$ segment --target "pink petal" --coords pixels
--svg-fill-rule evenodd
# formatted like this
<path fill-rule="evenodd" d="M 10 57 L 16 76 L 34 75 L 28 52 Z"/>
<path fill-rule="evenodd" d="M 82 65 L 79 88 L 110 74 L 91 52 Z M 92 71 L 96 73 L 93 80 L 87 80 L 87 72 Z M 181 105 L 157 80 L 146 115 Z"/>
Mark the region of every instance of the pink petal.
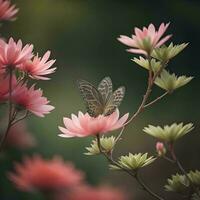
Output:
<path fill-rule="evenodd" d="M 144 50 L 138 49 L 127 49 L 127 52 L 138 54 L 142 54 L 147 55 L 147 54 Z"/>
<path fill-rule="evenodd" d="M 162 45 L 173 36 L 171 35 L 169 35 L 165 37 L 158 42 L 155 47 L 156 47 L 156 48 L 161 46 Z"/>

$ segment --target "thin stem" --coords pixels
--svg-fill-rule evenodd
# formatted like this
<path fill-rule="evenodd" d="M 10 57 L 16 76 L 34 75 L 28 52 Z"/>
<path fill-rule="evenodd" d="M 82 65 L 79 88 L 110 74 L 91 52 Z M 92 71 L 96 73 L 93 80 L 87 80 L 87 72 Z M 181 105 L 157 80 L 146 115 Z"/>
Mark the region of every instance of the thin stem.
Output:
<path fill-rule="evenodd" d="M 162 158 L 172 163 L 174 163 L 176 162 L 172 159 L 166 156 L 162 156 Z"/>
<path fill-rule="evenodd" d="M 175 153 L 174 148 L 174 144 L 172 143 L 170 144 L 169 145 L 169 150 L 171 154 L 172 158 L 177 165 L 180 170 L 187 178 L 189 182 L 191 182 L 190 178 L 188 176 L 186 171 L 181 164 Z"/>
<path fill-rule="evenodd" d="M 154 84 L 155 79 L 157 78 L 165 67 L 167 63 L 163 63 L 161 68 L 153 75 L 152 76 L 152 71 L 151 60 L 150 56 L 148 56 L 149 68 L 148 84 L 147 87 L 146 91 L 144 95 L 141 103 L 138 109 L 133 115 L 124 125 L 125 126 L 134 120 L 146 107 L 148 107 L 147 105 L 145 108 L 145 105 L 152 91 L 152 88 Z M 160 100 L 159 98 L 158 100 Z"/>
<path fill-rule="evenodd" d="M 156 199 L 160 200 L 164 200 L 165 199 L 161 197 L 152 191 L 142 180 L 139 176 L 138 173 L 135 175 L 135 178 L 144 191 L 148 192 L 150 195 Z"/>
<path fill-rule="evenodd" d="M 181 172 L 183 173 L 190 184 L 191 186 L 191 191 L 189 191 L 189 195 L 188 198 L 190 199 L 192 193 L 192 189 L 194 191 L 197 191 L 197 194 L 200 198 L 200 195 L 198 195 L 198 191 L 197 189 L 192 182 L 183 166 L 182 165 L 177 157 L 177 156 L 174 149 L 174 145 L 175 144 L 171 143 L 169 145 L 169 150 L 174 161 Z"/>
<path fill-rule="evenodd" d="M 101 136 L 97 135 L 97 143 L 100 153 L 105 156 L 108 161 L 109 162 L 114 165 L 121 169 L 123 171 L 127 173 L 133 177 L 135 177 L 135 173 L 134 175 L 131 171 L 124 168 L 111 158 L 102 148 L 100 141 L 100 137 Z"/>
<path fill-rule="evenodd" d="M 11 125 L 12 125 L 12 126 L 20 121 L 21 121 L 27 117 L 28 115 L 29 117 L 29 111 L 27 110 L 25 114 L 19 118 L 13 121 Z"/>
<path fill-rule="evenodd" d="M 15 112 L 15 110 L 13 113 L 12 108 L 12 67 L 10 67 L 9 70 L 9 97 L 8 102 L 9 100 L 8 117 L 8 122 L 6 130 L 1 139 L 0 144 L 0 151 L 1 151 L 6 140 L 8 134 L 11 127 L 12 121 L 14 120 Z"/>
<path fill-rule="evenodd" d="M 98 133 L 97 138 L 97 143 L 100 153 L 105 156 L 105 157 L 108 161 L 109 162 L 113 165 L 114 165 L 131 176 L 131 177 L 135 178 L 137 182 L 138 182 L 141 187 L 142 185 L 142 189 L 148 193 L 153 197 L 156 199 L 160 200 L 164 200 L 165 199 L 161 197 L 156 194 L 146 185 L 144 183 L 139 177 L 137 173 L 135 172 L 133 172 L 124 168 L 119 164 L 115 161 L 114 161 L 112 157 L 111 157 L 103 150 L 100 142 L 100 137 Z"/>
<path fill-rule="evenodd" d="M 145 105 L 144 104 L 144 108 L 146 108 L 152 105 L 158 101 L 160 100 L 167 95 L 168 95 L 168 91 L 164 93 L 152 101 L 148 103 Z"/>

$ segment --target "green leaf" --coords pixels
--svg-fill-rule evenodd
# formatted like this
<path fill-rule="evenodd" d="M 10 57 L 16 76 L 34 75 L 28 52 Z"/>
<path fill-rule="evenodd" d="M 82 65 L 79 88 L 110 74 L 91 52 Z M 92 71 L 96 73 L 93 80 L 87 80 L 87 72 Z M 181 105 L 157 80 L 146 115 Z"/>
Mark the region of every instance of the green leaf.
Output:
<path fill-rule="evenodd" d="M 174 123 L 171 125 L 165 125 L 163 128 L 159 126 L 155 126 L 149 125 L 149 126 L 144 128 L 143 131 L 148 134 L 154 137 L 167 142 L 173 142 L 180 138 L 191 131 L 194 128 L 192 123 L 189 123 L 185 125 L 183 125 L 183 123 L 176 124 L 178 123 Z"/>
<path fill-rule="evenodd" d="M 174 74 L 170 74 L 168 71 L 164 70 L 163 70 L 160 75 L 160 76 L 156 78 L 155 83 L 156 85 L 165 90 L 171 92 L 185 85 L 190 82 L 193 78 L 193 77 L 180 76 L 178 77 L 173 73 Z"/>

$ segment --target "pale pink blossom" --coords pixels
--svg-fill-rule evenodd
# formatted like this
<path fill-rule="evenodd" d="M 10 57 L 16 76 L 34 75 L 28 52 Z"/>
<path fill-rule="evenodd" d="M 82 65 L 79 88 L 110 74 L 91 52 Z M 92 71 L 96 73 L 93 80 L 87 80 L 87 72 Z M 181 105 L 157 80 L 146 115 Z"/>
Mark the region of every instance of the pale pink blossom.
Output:
<path fill-rule="evenodd" d="M 72 200 L 127 200 L 127 197 L 123 191 L 117 188 L 110 187 L 106 186 L 95 187 L 87 186 L 82 186 L 84 187 L 80 187 L 72 191 L 71 194 L 67 195 L 65 196 L 67 197 L 60 198 L 57 200 L 67 200 L 65 199 Z"/>
<path fill-rule="evenodd" d="M 35 89 L 33 84 L 29 89 L 26 85 L 18 84 L 16 88 L 12 91 L 12 95 L 11 96 L 13 103 L 17 104 L 17 106 L 27 110 L 39 117 L 44 117 L 44 115 L 50 113 L 54 108 L 53 106 L 49 105 L 47 105 L 49 102 L 46 97 L 43 97 L 43 91 L 40 89 Z"/>
<path fill-rule="evenodd" d="M 9 148 L 24 149 L 30 148 L 35 146 L 36 145 L 36 141 L 32 134 L 29 132 L 28 132 L 26 124 L 23 121 L 12 126 L 9 131 L 8 136 L 7 135 L 5 146 Z"/>
<path fill-rule="evenodd" d="M 11 5 L 11 4 L 10 0 L 0 0 L 0 20 L 14 20 L 17 13 L 19 9 L 18 8 L 17 9 L 15 5 Z"/>
<path fill-rule="evenodd" d="M 100 115 L 99 116 L 95 118 L 91 117 L 88 113 L 84 114 L 80 111 L 77 116 L 73 114 L 71 115 L 71 119 L 66 117 L 67 118 L 63 118 L 63 123 L 64 121 L 65 128 L 61 127 L 59 127 L 60 131 L 64 134 L 60 134 L 59 136 L 64 137 L 86 137 L 92 135 L 102 134 L 105 133 L 121 128 L 127 120 L 128 118 L 128 113 L 119 119 L 119 111 L 118 108 L 115 112 L 108 116 Z"/>
<path fill-rule="evenodd" d="M 146 55 L 151 53 L 151 52 L 154 48 L 159 47 L 165 43 L 171 36 L 172 35 L 168 35 L 162 38 L 161 38 L 165 32 L 169 25 L 169 23 L 165 25 L 166 24 L 162 23 L 159 28 L 157 32 L 153 24 L 151 24 L 147 27 L 149 28 L 143 27 L 143 30 L 140 29 L 136 27 L 134 30 L 135 30 L 135 34 L 133 34 L 131 38 L 127 36 L 123 35 L 121 35 L 118 39 L 120 42 L 132 48 L 127 50 L 129 52 L 137 54 L 142 54 Z"/>
<path fill-rule="evenodd" d="M 47 75 L 55 72 L 56 68 L 56 67 L 50 69 L 50 68 L 55 62 L 55 60 L 48 60 L 50 56 L 50 51 L 47 51 L 42 58 L 37 56 L 34 57 L 33 60 L 28 60 L 18 67 L 21 70 L 27 73 L 30 77 L 34 79 L 49 80 L 49 78 L 45 76 Z"/>
<path fill-rule="evenodd" d="M 14 38 L 10 38 L 7 44 L 3 39 L 0 39 L 0 65 L 4 66 L 5 67 L 9 66 L 12 67 L 16 67 L 16 65 L 19 65 L 33 57 L 32 50 L 33 52 L 33 45 L 28 44 L 23 47 L 22 45 L 22 41 L 20 40 L 19 39 L 17 43 L 12 39 Z"/>
<path fill-rule="evenodd" d="M 61 190 L 70 188 L 78 185 L 82 182 L 83 178 L 83 174 L 79 170 L 75 169 L 73 165 L 68 162 L 64 162 L 59 156 L 55 157 L 51 160 L 45 160 L 39 156 L 35 156 L 31 158 L 24 158 L 22 163 L 15 163 L 15 172 L 10 173 L 8 174 L 9 178 L 16 186 L 19 190 L 31 192 L 37 190 L 44 192 L 57 192 Z"/>

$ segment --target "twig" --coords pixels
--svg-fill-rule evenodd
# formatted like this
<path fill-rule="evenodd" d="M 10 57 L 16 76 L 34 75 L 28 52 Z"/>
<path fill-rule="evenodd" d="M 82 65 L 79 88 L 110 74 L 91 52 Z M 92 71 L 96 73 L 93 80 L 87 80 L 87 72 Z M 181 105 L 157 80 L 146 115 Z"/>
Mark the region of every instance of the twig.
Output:
<path fill-rule="evenodd" d="M 27 110 L 25 114 L 19 118 L 12 122 L 11 126 L 12 124 L 12 126 L 20 121 L 21 121 L 27 117 L 28 115 L 29 117 L 29 111 Z"/>
<path fill-rule="evenodd" d="M 174 145 L 175 144 L 171 143 L 169 145 L 169 150 L 174 161 L 181 172 L 183 173 L 190 184 L 191 185 L 191 189 L 194 191 L 197 191 L 197 194 L 200 198 L 200 194 L 199 196 L 197 189 L 192 182 L 183 166 L 182 165 L 177 157 L 177 156 L 174 150 Z M 189 194 L 189 200 L 192 193 L 192 191 L 190 191 Z"/>
<path fill-rule="evenodd" d="M 148 107 L 147 105 L 145 108 L 145 105 L 152 91 L 152 88 L 154 84 L 155 79 L 159 76 L 163 69 L 166 67 L 167 63 L 163 63 L 161 68 L 152 76 L 152 73 L 151 60 L 152 59 L 148 58 L 149 62 L 149 70 L 148 83 L 146 91 L 144 95 L 141 103 L 138 109 L 133 115 L 124 125 L 125 126 L 127 125 L 135 119 L 146 107 Z M 158 100 L 160 100 L 159 98 Z M 157 100 L 156 101 L 157 103 Z"/>
<path fill-rule="evenodd" d="M 156 199 L 160 200 L 164 200 L 165 199 L 161 197 L 154 193 L 141 179 L 138 174 L 138 172 L 135 177 L 135 178 L 142 188 L 144 190 L 147 192 Z"/>
<path fill-rule="evenodd" d="M 1 139 L 0 144 L 0 151 L 1 151 L 6 140 L 8 134 L 11 127 L 11 126 L 13 119 L 14 121 L 15 111 L 13 113 L 12 108 L 12 67 L 10 67 L 9 70 L 9 106 L 8 111 L 9 109 L 8 113 L 9 111 L 8 116 L 8 122 L 6 130 Z"/>
<path fill-rule="evenodd" d="M 148 103 L 145 105 L 144 104 L 144 108 L 146 108 L 150 106 L 160 100 L 168 94 L 170 93 L 168 91 L 164 93 L 152 101 Z"/>
<path fill-rule="evenodd" d="M 13 70 L 12 67 L 13 66 L 9 67 L 9 97 L 8 102 L 9 100 L 9 106 L 8 111 L 9 109 L 8 113 L 9 112 L 7 128 L 6 128 L 5 132 L 2 137 L 0 143 L 0 153 L 3 148 L 4 144 L 9 133 L 11 127 L 15 124 L 24 119 L 28 116 L 29 112 L 27 110 L 25 114 L 25 115 L 21 117 L 16 120 L 15 121 L 17 114 L 17 112 L 15 108 L 13 110 L 12 97 L 12 74 Z"/>

